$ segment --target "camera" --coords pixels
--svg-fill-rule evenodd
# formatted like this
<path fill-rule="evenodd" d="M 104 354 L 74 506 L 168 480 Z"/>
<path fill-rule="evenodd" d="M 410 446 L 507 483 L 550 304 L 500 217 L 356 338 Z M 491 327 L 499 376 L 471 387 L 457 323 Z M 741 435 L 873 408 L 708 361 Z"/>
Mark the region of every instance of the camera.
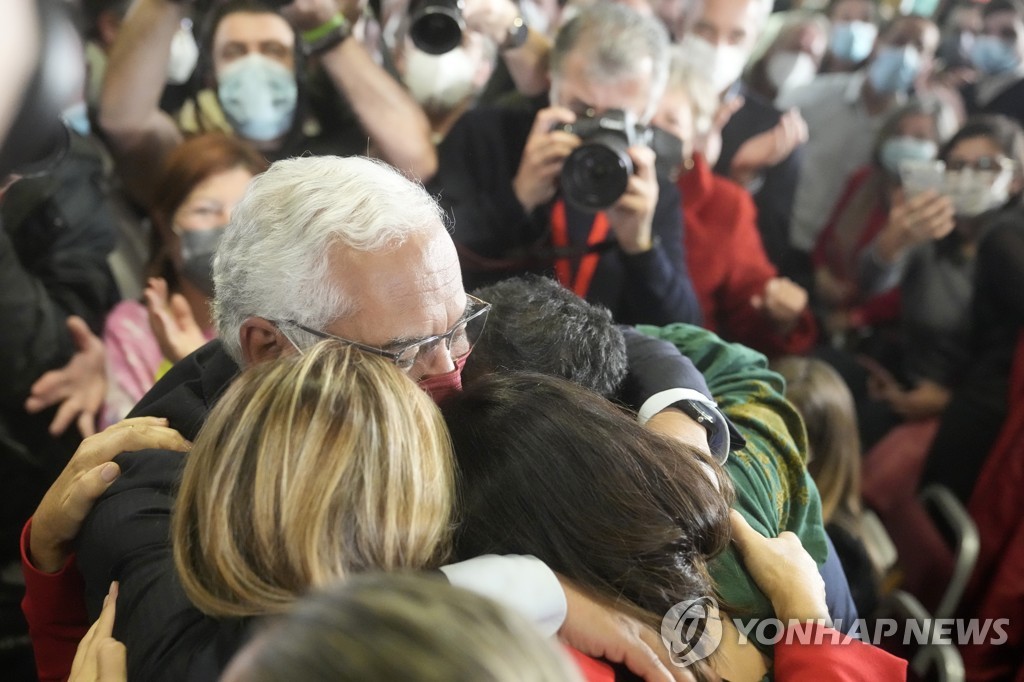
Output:
<path fill-rule="evenodd" d="M 409 7 L 409 35 L 416 47 L 423 52 L 434 55 L 444 54 L 460 46 L 465 25 L 462 0 L 412 0 Z"/>
<path fill-rule="evenodd" d="M 669 177 L 682 163 L 682 141 L 659 128 L 638 124 L 633 115 L 620 109 L 613 109 L 598 115 L 589 115 L 578 118 L 574 123 L 557 125 L 552 128 L 580 136 L 582 143 L 565 159 L 560 176 L 561 188 L 566 201 L 578 209 L 591 212 L 604 210 L 615 204 L 625 191 L 630 177 L 636 171 L 628 150 L 631 146 L 644 145 L 653 149 L 657 157 L 656 168 L 659 176 Z"/>

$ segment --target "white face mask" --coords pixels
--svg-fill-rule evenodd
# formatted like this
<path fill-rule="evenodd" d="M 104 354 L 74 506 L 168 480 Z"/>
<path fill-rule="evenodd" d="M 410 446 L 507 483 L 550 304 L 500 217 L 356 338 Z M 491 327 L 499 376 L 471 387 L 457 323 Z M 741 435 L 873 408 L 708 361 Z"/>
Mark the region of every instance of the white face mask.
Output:
<path fill-rule="evenodd" d="M 197 65 L 199 54 L 198 46 L 190 26 L 182 25 L 173 37 L 167 66 L 166 77 L 168 83 L 176 85 L 183 84 L 189 80 Z"/>
<path fill-rule="evenodd" d="M 405 73 L 401 79 L 414 99 L 427 109 L 449 111 L 476 93 L 474 78 L 477 66 L 473 59 L 463 46 L 440 55 L 430 55 L 410 46 L 406 52 Z"/>
<path fill-rule="evenodd" d="M 1012 169 L 1006 168 L 999 170 L 976 170 L 968 168 L 961 170 L 946 172 L 946 192 L 953 202 L 955 212 L 958 217 L 971 218 L 1001 207 L 1008 201 L 1010 187 L 1013 177 Z"/>
<path fill-rule="evenodd" d="M 743 47 L 727 45 L 713 45 L 706 40 L 694 34 L 687 34 L 675 48 L 685 63 L 704 75 L 719 95 L 739 79 L 749 55 Z"/>
<path fill-rule="evenodd" d="M 768 60 L 765 67 L 768 79 L 780 94 L 811 82 L 817 74 L 817 66 L 813 58 L 805 52 L 799 51 L 785 51 L 773 54 Z"/>

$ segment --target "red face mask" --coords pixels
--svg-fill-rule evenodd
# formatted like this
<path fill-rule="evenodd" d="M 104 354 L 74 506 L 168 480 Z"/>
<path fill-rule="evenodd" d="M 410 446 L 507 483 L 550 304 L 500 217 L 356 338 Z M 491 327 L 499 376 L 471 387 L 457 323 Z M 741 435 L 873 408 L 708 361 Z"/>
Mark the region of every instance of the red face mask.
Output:
<path fill-rule="evenodd" d="M 419 387 L 428 393 L 435 402 L 439 404 L 462 390 L 462 380 L 461 375 L 469 354 L 455 361 L 455 368 L 447 373 L 426 377 L 418 382 Z"/>

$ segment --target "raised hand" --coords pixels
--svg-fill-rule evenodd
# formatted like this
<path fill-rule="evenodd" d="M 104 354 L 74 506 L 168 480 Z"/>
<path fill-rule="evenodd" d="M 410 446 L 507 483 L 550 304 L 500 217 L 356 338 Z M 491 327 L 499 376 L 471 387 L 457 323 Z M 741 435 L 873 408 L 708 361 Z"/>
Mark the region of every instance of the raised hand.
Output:
<path fill-rule="evenodd" d="M 797 147 L 808 139 L 808 131 L 806 123 L 795 108 L 782 115 L 778 124 L 771 129 L 749 139 L 741 145 L 732 159 L 730 172 L 733 179 L 742 184 L 746 184 L 764 170 L 776 165 L 786 159 Z"/>
<path fill-rule="evenodd" d="M 207 339 L 198 324 L 187 300 L 180 294 L 169 295 L 166 281 L 161 278 L 150 278 L 144 291 L 145 304 L 149 315 L 150 324 L 164 357 L 173 363 L 179 361 L 206 343 Z"/>
<path fill-rule="evenodd" d="M 909 249 L 919 244 L 946 237 L 955 228 L 955 212 L 951 199 L 933 190 L 927 190 L 907 199 L 902 192 L 895 193 L 887 224 L 879 234 L 875 243 L 876 255 L 885 262 L 894 263 Z"/>
<path fill-rule="evenodd" d="M 626 190 L 616 203 L 607 212 L 609 226 L 621 249 L 628 254 L 642 253 L 652 248 L 652 225 L 659 194 L 659 188 L 655 168 L 656 153 L 646 146 L 636 146 L 628 150 L 636 171 L 629 178 Z"/>
<path fill-rule="evenodd" d="M 558 188 L 558 178 L 565 160 L 580 143 L 579 136 L 559 130 L 551 130 L 555 125 L 575 122 L 576 116 L 571 110 L 561 107 L 548 107 L 538 112 L 523 151 L 519 167 L 513 182 L 513 190 L 525 212 L 529 213 L 552 199 Z"/>
<path fill-rule="evenodd" d="M 77 316 L 69 316 L 66 323 L 76 349 L 70 361 L 62 368 L 46 372 L 32 386 L 24 407 L 31 414 L 37 413 L 54 405 L 60 405 L 49 427 L 50 434 L 56 437 L 64 433 L 74 420 L 82 436 L 87 437 L 95 434 L 97 418 L 106 395 L 107 383 L 104 346 L 101 340 L 93 334 L 84 320 Z"/>

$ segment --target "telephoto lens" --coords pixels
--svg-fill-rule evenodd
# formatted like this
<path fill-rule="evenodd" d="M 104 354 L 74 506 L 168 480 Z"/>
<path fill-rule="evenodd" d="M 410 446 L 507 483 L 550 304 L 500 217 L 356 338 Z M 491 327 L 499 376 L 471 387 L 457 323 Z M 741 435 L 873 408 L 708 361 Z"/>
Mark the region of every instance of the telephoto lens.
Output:
<path fill-rule="evenodd" d="M 460 46 L 465 25 L 462 0 L 413 0 L 409 7 L 409 35 L 416 47 L 423 52 L 434 55 L 444 54 Z"/>

